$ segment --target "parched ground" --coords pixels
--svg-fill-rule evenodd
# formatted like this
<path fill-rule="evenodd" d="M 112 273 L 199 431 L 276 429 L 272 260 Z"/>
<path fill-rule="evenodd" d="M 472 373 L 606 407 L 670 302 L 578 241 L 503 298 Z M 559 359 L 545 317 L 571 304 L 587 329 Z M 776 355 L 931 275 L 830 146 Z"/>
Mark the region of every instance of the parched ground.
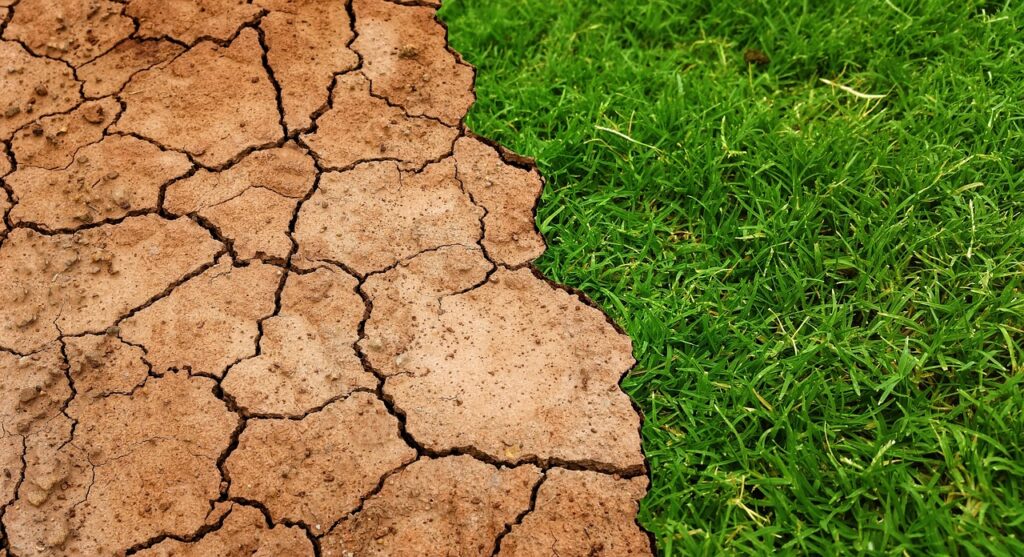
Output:
<path fill-rule="evenodd" d="M 284 0 L 0 0 L 0 177 L 0 394 L 0 556 L 69 555 L 649 555 L 651 543 L 634 519 L 648 483 L 638 432 L 640 418 L 617 382 L 633 364 L 630 341 L 581 295 L 548 282 L 530 265 L 545 249 L 532 215 L 543 182 L 531 163 L 467 131 L 462 121 L 474 98 L 474 72 L 450 48 L 432 2 Z"/>

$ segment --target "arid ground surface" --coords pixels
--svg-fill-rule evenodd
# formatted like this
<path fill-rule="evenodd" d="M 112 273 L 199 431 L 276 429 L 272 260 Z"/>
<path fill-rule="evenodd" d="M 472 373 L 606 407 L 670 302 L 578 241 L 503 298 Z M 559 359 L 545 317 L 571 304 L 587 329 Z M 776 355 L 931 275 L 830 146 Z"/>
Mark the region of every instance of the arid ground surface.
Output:
<path fill-rule="evenodd" d="M 629 339 L 581 295 L 548 282 L 530 264 L 545 250 L 532 213 L 543 182 L 531 163 L 465 130 L 463 119 L 474 99 L 474 71 L 451 50 L 431 2 L 238 0 L 0 0 L 0 177 L 0 394 L 0 555 L 639 555 L 651 553 L 650 540 L 634 520 L 648 482 L 639 436 L 640 418 L 617 383 L 633 363 Z"/>

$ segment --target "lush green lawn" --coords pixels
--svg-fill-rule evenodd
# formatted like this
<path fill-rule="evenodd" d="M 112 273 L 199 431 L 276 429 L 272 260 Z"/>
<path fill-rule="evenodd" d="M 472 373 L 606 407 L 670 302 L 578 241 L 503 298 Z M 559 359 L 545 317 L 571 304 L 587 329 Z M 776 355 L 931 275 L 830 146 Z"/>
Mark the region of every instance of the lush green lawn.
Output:
<path fill-rule="evenodd" d="M 548 181 L 538 219 L 551 247 L 539 266 L 551 277 L 587 290 L 631 333 L 640 364 L 624 385 L 645 412 L 644 440 L 654 479 L 640 521 L 656 534 L 660 551 L 670 555 L 734 553 L 1024 555 L 1024 32 L 1024 2 L 964 0 L 873 1 L 633 0 L 445 0 L 452 44 L 479 68 L 478 102 L 469 120 L 473 129 L 537 159 Z"/>

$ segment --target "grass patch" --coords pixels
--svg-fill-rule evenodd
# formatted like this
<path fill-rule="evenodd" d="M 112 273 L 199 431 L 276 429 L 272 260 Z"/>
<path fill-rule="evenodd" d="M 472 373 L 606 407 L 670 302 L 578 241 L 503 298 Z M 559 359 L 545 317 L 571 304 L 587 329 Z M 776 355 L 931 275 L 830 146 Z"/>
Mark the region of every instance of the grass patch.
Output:
<path fill-rule="evenodd" d="M 468 119 L 471 128 L 537 160 L 548 182 L 537 219 L 551 246 L 538 265 L 548 276 L 588 291 L 631 334 L 640 364 L 623 385 L 647 414 L 643 433 L 654 481 L 640 517 L 665 555 L 767 554 L 1024 554 L 1024 23 L 1024 3 L 970 0 L 848 1 L 510 0 L 447 0 L 441 16 L 450 24 L 452 45 L 479 68 L 477 104 Z"/>

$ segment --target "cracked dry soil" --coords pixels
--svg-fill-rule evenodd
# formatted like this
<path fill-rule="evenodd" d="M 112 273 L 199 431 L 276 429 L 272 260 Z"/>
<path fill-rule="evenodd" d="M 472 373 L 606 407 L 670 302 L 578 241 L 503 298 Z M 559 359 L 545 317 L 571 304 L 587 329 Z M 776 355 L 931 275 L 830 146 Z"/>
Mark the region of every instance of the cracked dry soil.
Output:
<path fill-rule="evenodd" d="M 648 483 L 638 430 L 641 419 L 617 383 L 633 364 L 630 342 L 584 296 L 546 281 L 530 264 L 545 250 L 532 214 L 543 183 L 532 163 L 470 133 L 462 122 L 474 98 L 474 70 L 449 48 L 434 2 L 422 0 L 0 0 L 0 467 L 0 557 L 47 555 L 464 555 L 541 556 L 648 555 L 653 547 L 634 519 Z"/>

